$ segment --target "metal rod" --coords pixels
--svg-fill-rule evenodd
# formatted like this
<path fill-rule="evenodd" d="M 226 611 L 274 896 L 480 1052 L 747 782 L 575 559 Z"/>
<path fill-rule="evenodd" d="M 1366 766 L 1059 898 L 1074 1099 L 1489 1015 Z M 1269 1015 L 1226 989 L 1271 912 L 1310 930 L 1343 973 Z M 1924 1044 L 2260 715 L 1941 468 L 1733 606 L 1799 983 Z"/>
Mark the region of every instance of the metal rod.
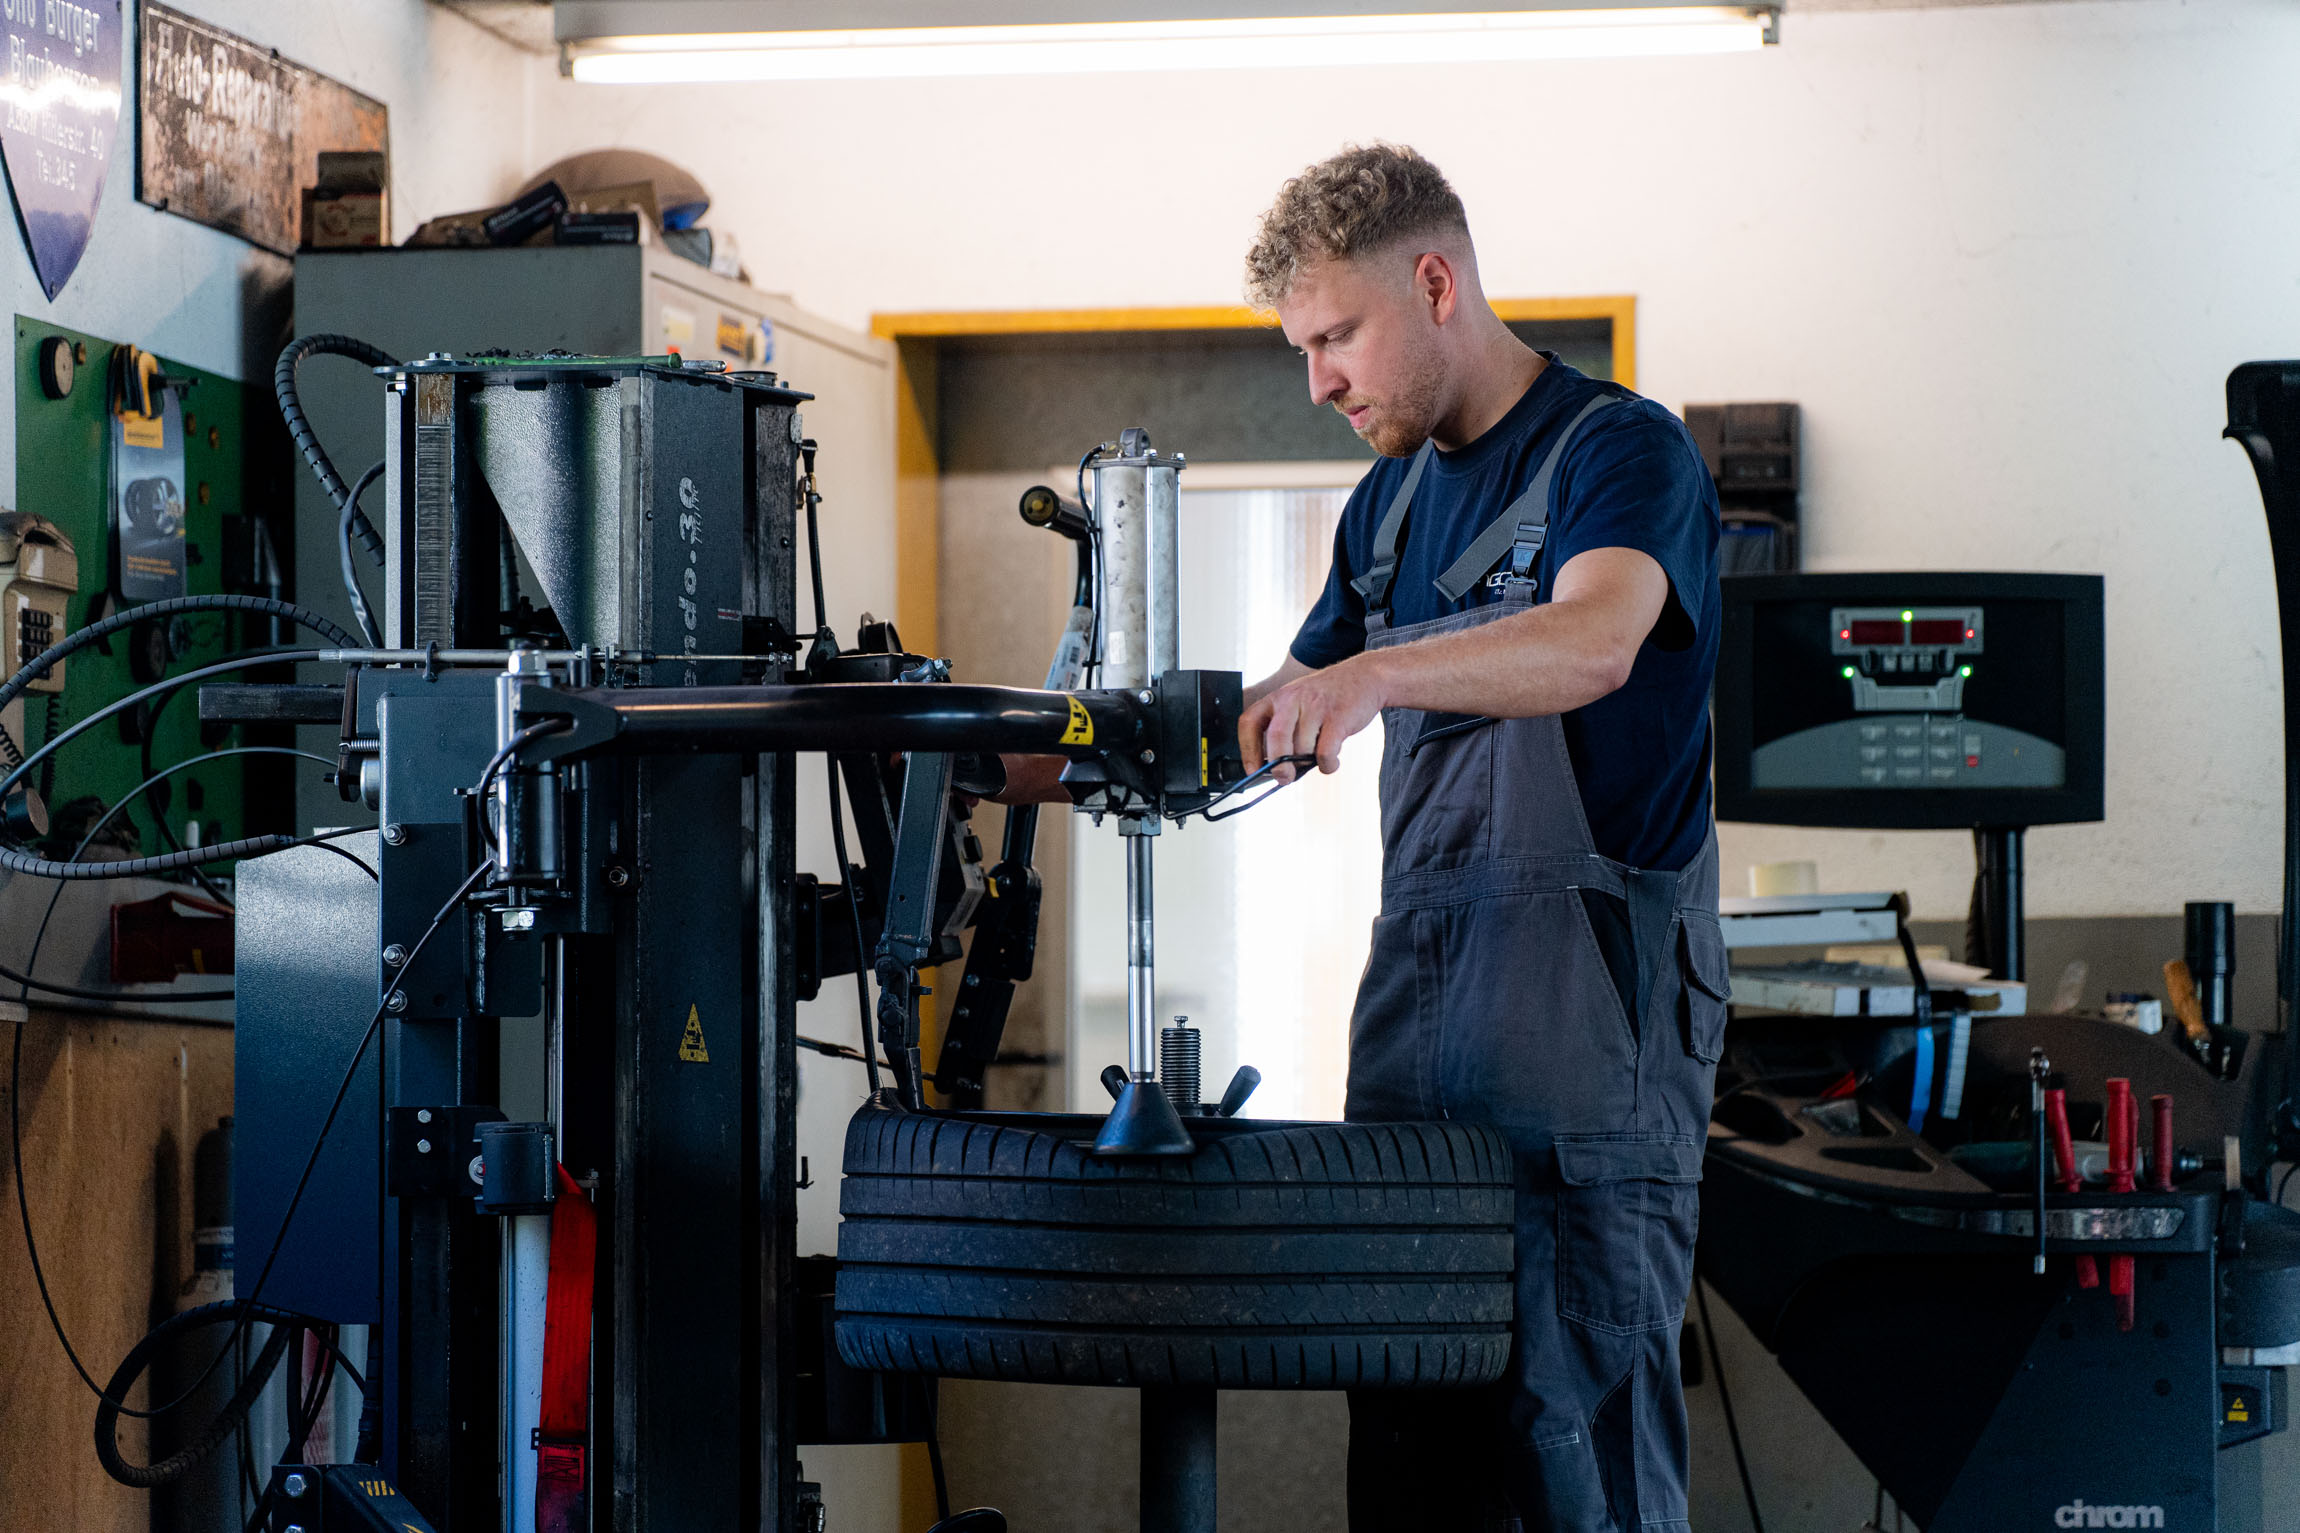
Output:
<path fill-rule="evenodd" d="M 1212 1386 L 1161 1385 L 1141 1389 L 1141 1533 L 1215 1533 L 1217 1498 L 1217 1395 Z"/>
<path fill-rule="evenodd" d="M 1152 859 L 1154 842 L 1151 836 L 1130 830 L 1124 837 L 1127 847 L 1127 900 L 1128 968 L 1127 1010 L 1128 1070 L 1133 1079 L 1146 1081 L 1154 1078 L 1156 1037 L 1154 924 Z"/>
<path fill-rule="evenodd" d="M 442 647 L 435 649 L 386 648 L 320 649 L 317 661 L 329 664 L 503 666 L 512 652 L 511 646 L 495 649 Z M 765 657 L 752 654 L 660 654 L 654 651 L 609 649 L 588 652 L 539 649 L 523 651 L 553 665 L 565 665 L 587 660 L 596 663 L 643 665 L 669 659 L 681 661 L 754 661 Z"/>
<path fill-rule="evenodd" d="M 1178 469 L 1171 463 L 1152 464 L 1145 475 L 1148 498 L 1147 606 L 1150 673 L 1144 684 L 1155 682 L 1158 677 L 1179 668 L 1179 616 Z"/>
<path fill-rule="evenodd" d="M 1132 746 L 1142 733 L 1146 707 L 1129 695 L 1101 692 L 1072 694 L 1031 689 L 956 684 L 848 683 L 787 686 L 530 690 L 525 698 L 541 717 L 562 709 L 552 699 L 565 698 L 581 720 L 589 709 L 612 711 L 613 738 L 581 741 L 579 750 L 626 754 L 724 750 L 751 753 L 791 750 L 878 751 L 883 750 L 994 751 L 1087 757 Z M 563 753 L 540 742 L 530 756 Z"/>
<path fill-rule="evenodd" d="M 2031 1269 L 2037 1275 L 2045 1274 L 2048 1266 L 2047 1213 L 2047 1099 L 2046 1084 L 2050 1074 L 2050 1062 L 2041 1047 L 2032 1047 L 2030 1055 L 2031 1103 L 2031 1124 L 2034 1161 L 2033 1176 L 2033 1206 L 2036 1224 L 2037 1244 Z"/>
<path fill-rule="evenodd" d="M 1983 941 L 1987 964 L 1994 978 L 2016 980 L 2025 978 L 2023 827 L 1980 827 L 1974 833 L 1979 878 Z"/>

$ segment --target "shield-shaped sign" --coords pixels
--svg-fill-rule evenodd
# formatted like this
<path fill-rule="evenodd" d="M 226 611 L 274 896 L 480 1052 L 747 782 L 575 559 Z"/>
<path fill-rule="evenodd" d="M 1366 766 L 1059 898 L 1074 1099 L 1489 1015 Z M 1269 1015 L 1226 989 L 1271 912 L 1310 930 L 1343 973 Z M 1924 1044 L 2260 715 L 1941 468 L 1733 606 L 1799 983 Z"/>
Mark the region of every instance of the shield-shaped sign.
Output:
<path fill-rule="evenodd" d="M 122 98 L 121 74 L 123 17 L 121 0 L 0 0 L 0 29 L 7 51 L 0 83 L 0 147 L 19 218 L 42 287 L 51 300 L 62 289 L 86 249 L 117 134 Z"/>

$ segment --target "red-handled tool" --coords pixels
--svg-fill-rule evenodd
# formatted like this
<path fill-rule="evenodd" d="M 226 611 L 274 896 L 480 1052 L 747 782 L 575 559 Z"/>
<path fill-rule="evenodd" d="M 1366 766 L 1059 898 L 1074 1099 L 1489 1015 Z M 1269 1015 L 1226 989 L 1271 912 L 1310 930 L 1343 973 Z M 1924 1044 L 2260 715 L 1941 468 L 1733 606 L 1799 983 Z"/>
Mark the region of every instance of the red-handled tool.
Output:
<path fill-rule="evenodd" d="M 2069 1195 L 2079 1190 L 2081 1183 L 2076 1166 L 2072 1135 L 2067 1112 L 2065 1088 L 2052 1088 L 2045 1092 L 2045 1110 L 2051 1134 L 2055 1169 L 2055 1190 Z"/>
<path fill-rule="evenodd" d="M 2107 1144 L 2107 1189 L 2112 1193 L 2129 1193 L 2135 1190 L 2136 1108 L 2129 1080 L 2125 1078 L 2108 1078 L 2104 1108 L 2104 1134 Z"/>
<path fill-rule="evenodd" d="M 2134 1293 L 2135 1271 L 2135 1258 L 2130 1255 L 2112 1255 L 2109 1259 L 2108 1289 L 2114 1301 L 2119 1330 L 2129 1332 L 2136 1327 L 2136 1303 Z"/>
<path fill-rule="evenodd" d="M 2138 1108 L 2128 1078 L 2109 1078 L 2106 1083 L 2105 1124 L 2108 1146 L 2108 1192 L 2127 1195 L 2136 1189 L 2135 1162 L 2138 1127 Z M 2131 1331 L 2135 1326 L 2134 1259 L 2131 1255 L 2112 1255 L 2109 1259 L 2108 1287 L 2115 1305 L 2119 1330 Z"/>
<path fill-rule="evenodd" d="M 2045 1112 L 2051 1136 L 2055 1168 L 2054 1189 L 2064 1194 L 2073 1194 L 2081 1188 L 2081 1179 L 2077 1170 L 2064 1088 L 2052 1088 L 2045 1093 Z M 2075 1259 L 2076 1277 L 2080 1288 L 2096 1288 L 2100 1281 L 2097 1262 L 2092 1256 L 2080 1254 Z"/>
<path fill-rule="evenodd" d="M 2173 1122 L 2173 1097 L 2159 1093 L 2150 1097 L 2153 1121 L 2150 1172 L 2150 1184 L 2153 1190 L 2167 1192 L 2172 1191 L 2176 1157 Z"/>

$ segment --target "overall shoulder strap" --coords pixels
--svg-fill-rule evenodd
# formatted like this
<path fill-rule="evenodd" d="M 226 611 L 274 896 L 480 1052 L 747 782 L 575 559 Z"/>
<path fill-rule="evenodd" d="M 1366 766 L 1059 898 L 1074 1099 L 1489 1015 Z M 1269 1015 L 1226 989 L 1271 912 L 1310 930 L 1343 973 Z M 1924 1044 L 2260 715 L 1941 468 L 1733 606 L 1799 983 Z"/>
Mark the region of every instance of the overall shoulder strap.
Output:
<path fill-rule="evenodd" d="M 1387 611 L 1389 590 L 1394 578 L 1406 518 L 1412 497 L 1434 448 L 1434 443 L 1426 441 L 1413 459 L 1404 479 L 1388 505 L 1375 533 L 1373 562 L 1367 570 L 1350 583 L 1365 601 L 1369 612 Z"/>
<path fill-rule="evenodd" d="M 1529 592 L 1534 579 L 1533 566 L 1546 540 L 1552 485 L 1567 448 L 1581 426 L 1593 416 L 1619 401 L 1615 395 L 1601 394 L 1591 400 L 1570 420 L 1544 459 L 1529 487 L 1479 533 L 1466 551 L 1434 581 L 1435 587 L 1451 601 L 1458 602 L 1508 554 L 1510 558 L 1509 579 L 1525 583 Z"/>

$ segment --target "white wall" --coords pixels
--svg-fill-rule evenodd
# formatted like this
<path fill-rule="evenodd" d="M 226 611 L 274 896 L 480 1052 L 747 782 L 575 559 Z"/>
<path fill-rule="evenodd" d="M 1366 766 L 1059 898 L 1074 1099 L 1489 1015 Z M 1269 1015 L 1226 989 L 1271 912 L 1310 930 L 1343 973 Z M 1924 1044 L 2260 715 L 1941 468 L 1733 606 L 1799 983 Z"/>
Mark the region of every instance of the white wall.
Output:
<path fill-rule="evenodd" d="M 2300 13 L 2275 0 L 2070 3 L 1788 16 L 1779 48 L 1724 58 L 1366 70 L 671 89 L 586 87 L 539 76 L 531 127 L 535 160 L 615 142 L 667 153 L 701 174 L 761 284 L 850 323 L 878 310 L 1232 302 L 1253 221 L 1284 176 L 1349 139 L 1411 141 L 1446 167 L 1469 203 L 1491 290 L 1502 295 L 1637 294 L 1640 385 L 1665 403 L 1789 397 L 1805 405 L 1813 568 L 1993 568 L 2101 571 L 2108 579 L 2111 756 L 2106 824 L 2038 831 L 2029 848 L 2033 915 L 2167 913 L 2187 898 L 2224 897 L 2256 911 L 2276 905 L 2280 759 L 2273 603 L 2259 503 L 2240 452 L 2219 440 L 2225 372 L 2238 361 L 2300 350 Z M 1965 837 L 1728 829 L 1727 889 L 1752 859 L 1817 855 L 1835 887 L 1912 887 L 1924 916 L 1961 915 L 1971 864 Z"/>
<path fill-rule="evenodd" d="M 523 171 L 528 56 L 426 0 L 174 0 L 178 9 L 255 41 L 384 102 L 391 114 L 395 232 L 402 238 L 426 215 L 495 201 Z M 289 265 L 231 236 L 135 200 L 135 0 L 125 0 L 124 94 L 119 136 L 103 189 L 90 245 L 74 275 L 52 304 L 43 296 L 20 235 L 0 238 L 0 276 L 10 311 L 77 328 L 235 378 L 249 376 L 248 357 L 251 321 L 285 323 L 284 307 L 268 312 Z M 13 486 L 16 463 L 11 371 L 0 384 L 0 484 Z M 271 358 L 261 357 L 255 375 L 268 378 Z"/>

